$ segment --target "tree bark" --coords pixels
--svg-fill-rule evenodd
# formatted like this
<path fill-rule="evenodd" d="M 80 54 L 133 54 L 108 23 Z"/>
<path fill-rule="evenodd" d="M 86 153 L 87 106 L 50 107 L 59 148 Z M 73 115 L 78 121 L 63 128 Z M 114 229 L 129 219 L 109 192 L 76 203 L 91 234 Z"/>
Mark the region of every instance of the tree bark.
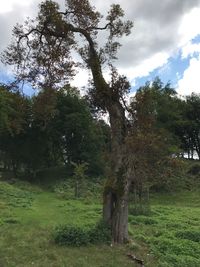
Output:
<path fill-rule="evenodd" d="M 108 110 L 110 118 L 111 130 L 111 168 L 109 177 L 104 192 L 104 198 L 103 217 L 105 222 L 111 226 L 112 238 L 113 243 L 125 243 L 128 239 L 128 197 L 130 186 L 130 182 L 129 167 L 126 161 L 126 149 L 125 145 L 126 131 L 125 113 L 123 108 L 119 102 L 116 102 L 111 104 Z"/>
<path fill-rule="evenodd" d="M 130 169 L 126 162 L 126 152 L 125 141 L 127 133 L 125 110 L 121 103 L 118 95 L 112 93 L 113 91 L 105 80 L 102 73 L 101 66 L 94 44 L 89 35 L 84 32 L 83 33 L 89 44 L 89 49 L 90 53 L 89 64 L 91 69 L 96 92 L 98 99 L 102 100 L 109 115 L 111 130 L 111 162 L 110 173 L 104 190 L 103 213 L 103 220 L 111 226 L 112 237 L 113 243 L 125 243 L 128 239 L 128 196 L 130 185 Z"/>
<path fill-rule="evenodd" d="M 112 238 L 113 243 L 124 243 L 128 241 L 128 201 L 129 185 L 128 187 L 124 187 L 120 189 L 123 192 L 118 192 L 118 187 L 115 192 L 112 192 L 114 188 L 110 188 L 110 190 L 105 189 L 104 193 L 103 214 L 103 218 L 106 223 L 110 225 L 111 228 Z"/>
<path fill-rule="evenodd" d="M 112 234 L 112 238 L 114 243 L 123 243 L 127 241 L 128 241 L 128 192 L 125 192 L 123 195 L 116 200 L 115 208 L 113 212 L 111 228 Z"/>

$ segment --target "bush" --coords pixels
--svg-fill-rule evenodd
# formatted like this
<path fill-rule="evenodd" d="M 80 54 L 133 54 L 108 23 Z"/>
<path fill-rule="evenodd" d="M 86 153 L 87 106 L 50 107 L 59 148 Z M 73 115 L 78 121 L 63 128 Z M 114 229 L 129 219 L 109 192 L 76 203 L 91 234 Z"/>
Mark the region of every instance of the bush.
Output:
<path fill-rule="evenodd" d="M 73 226 L 60 226 L 56 228 L 56 229 L 54 238 L 55 242 L 61 245 L 78 246 L 80 246 L 85 245 L 89 243 L 88 233 L 86 230 L 79 227 Z"/>
<path fill-rule="evenodd" d="M 88 231 L 90 243 L 107 243 L 111 241 L 111 232 L 110 228 L 105 222 L 101 221 L 99 221 L 96 225 L 96 226 L 92 228 Z"/>
<path fill-rule="evenodd" d="M 104 243 L 108 243 L 111 239 L 111 234 L 110 229 L 104 222 L 100 221 L 98 224 L 93 227 L 89 229 L 83 228 L 81 228 L 77 226 L 60 226 L 56 228 L 54 235 L 54 239 L 57 244 L 61 245 L 74 246 L 79 247 L 77 246 L 82 246 L 90 244 Z"/>
<path fill-rule="evenodd" d="M 192 175 L 200 175 L 200 164 L 198 163 L 193 164 L 190 168 L 189 167 L 188 173 Z"/>
<path fill-rule="evenodd" d="M 69 178 L 66 182 L 66 180 L 62 181 L 60 181 L 54 185 L 53 190 L 59 198 L 66 199 L 73 199 L 74 197 L 74 189 L 72 188 L 71 181 Z"/>

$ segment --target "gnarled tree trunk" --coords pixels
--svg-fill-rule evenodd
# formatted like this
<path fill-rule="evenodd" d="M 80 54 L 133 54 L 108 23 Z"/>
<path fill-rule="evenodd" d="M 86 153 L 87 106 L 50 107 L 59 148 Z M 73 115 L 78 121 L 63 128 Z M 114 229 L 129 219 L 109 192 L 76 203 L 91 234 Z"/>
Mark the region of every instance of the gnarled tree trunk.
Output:
<path fill-rule="evenodd" d="M 113 243 L 125 243 L 128 239 L 128 195 L 129 193 L 131 173 L 130 168 L 126 161 L 126 147 L 125 143 L 127 134 L 127 127 L 126 123 L 125 110 L 120 101 L 119 92 L 116 93 L 116 90 L 112 90 L 109 85 L 105 80 L 102 73 L 101 66 L 98 55 L 97 55 L 94 44 L 90 37 L 87 34 L 83 33 L 88 41 L 89 44 L 90 54 L 89 64 L 92 72 L 96 95 L 100 102 L 103 102 L 105 107 L 109 114 L 111 130 L 111 160 L 110 173 L 104 191 L 103 220 L 111 226 L 112 236 Z"/>
<path fill-rule="evenodd" d="M 114 243 L 125 243 L 128 239 L 128 197 L 130 185 L 129 167 L 126 161 L 126 152 L 125 141 L 127 128 L 126 130 L 125 112 L 119 101 L 111 104 L 108 110 L 110 118 L 111 130 L 111 149 L 112 147 L 111 156 L 111 170 L 104 192 L 104 197 L 103 216 L 105 221 L 110 224 L 112 233 L 112 238 Z"/>

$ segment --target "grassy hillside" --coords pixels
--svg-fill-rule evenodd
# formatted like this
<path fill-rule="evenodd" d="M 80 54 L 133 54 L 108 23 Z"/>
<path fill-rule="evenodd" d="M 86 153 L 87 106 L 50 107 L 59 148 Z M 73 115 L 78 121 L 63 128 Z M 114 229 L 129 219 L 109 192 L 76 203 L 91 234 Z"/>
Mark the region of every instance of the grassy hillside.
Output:
<path fill-rule="evenodd" d="M 61 267 L 112 267 L 136 266 L 134 262 L 129 259 L 126 254 L 130 252 L 138 257 L 145 259 L 145 267 L 200 267 L 200 201 L 199 192 L 184 192 L 177 195 L 154 195 L 152 199 L 152 213 L 148 216 L 129 216 L 129 230 L 133 240 L 131 243 L 123 247 L 119 246 L 113 247 L 109 245 L 95 245 L 77 248 L 59 246 L 54 243 L 53 234 L 55 227 L 62 224 L 75 225 L 82 227 L 89 227 L 97 222 L 101 216 L 101 204 L 98 199 L 90 198 L 78 200 L 61 198 L 60 194 L 44 190 L 38 187 L 26 183 L 18 182 L 11 184 L 1 181 L 0 184 L 0 267 L 27 267 L 31 266 L 38 267 L 50 266 Z"/>
<path fill-rule="evenodd" d="M 151 212 L 151 216 L 129 216 L 129 225 L 132 236 L 134 236 L 136 244 L 135 247 L 140 252 L 143 246 L 148 246 L 150 251 L 146 258 L 146 266 L 155 267 L 153 266 L 164 267 L 200 267 L 200 192 L 187 192 L 189 191 L 176 194 L 161 195 L 153 196 Z M 152 258 L 157 258 L 157 261 L 156 265 L 150 262 Z"/>
<path fill-rule="evenodd" d="M 114 266 L 118 267 L 125 266 L 134 266 L 132 262 L 127 258 L 125 248 L 119 247 L 112 247 L 107 245 L 91 246 L 76 248 L 63 247 L 59 246 L 54 243 L 52 234 L 54 230 L 55 226 L 62 224 L 78 225 L 84 227 L 94 224 L 99 220 L 101 212 L 101 207 L 100 203 L 90 203 L 79 200 L 64 200 L 60 198 L 54 193 L 48 192 L 24 183 L 19 183 L 11 185 L 0 181 L 0 267 L 27 267 L 31 266 L 38 267 L 84 267 L 88 266 L 95 267 Z"/>

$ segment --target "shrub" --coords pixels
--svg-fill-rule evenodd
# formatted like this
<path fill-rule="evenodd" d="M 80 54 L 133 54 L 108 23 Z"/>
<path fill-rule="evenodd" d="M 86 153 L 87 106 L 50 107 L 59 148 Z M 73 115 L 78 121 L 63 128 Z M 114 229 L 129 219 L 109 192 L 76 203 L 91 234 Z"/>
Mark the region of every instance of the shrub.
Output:
<path fill-rule="evenodd" d="M 66 225 L 68 226 L 60 226 L 56 228 L 55 234 L 54 238 L 55 242 L 61 245 L 78 246 L 80 246 L 85 245 L 89 243 L 88 233 L 86 230 L 76 226 L 70 226 Z"/>
<path fill-rule="evenodd" d="M 190 168 L 189 167 L 188 173 L 192 175 L 200 175 L 200 164 L 198 163 L 193 164 Z"/>
<path fill-rule="evenodd" d="M 15 218 L 7 218 L 3 220 L 5 221 L 3 222 L 11 224 L 16 224 L 20 222 Z"/>
<path fill-rule="evenodd" d="M 64 181 L 60 181 L 54 185 L 53 190 L 59 198 L 66 199 L 73 199 L 74 195 L 74 191 L 71 185 L 71 182 L 68 178 L 67 182 L 66 180 Z"/>
<path fill-rule="evenodd" d="M 110 228 L 106 223 L 101 220 L 92 228 L 88 231 L 90 243 L 107 243 L 111 241 L 111 233 Z"/>
<path fill-rule="evenodd" d="M 111 240 L 111 236 L 110 229 L 104 222 L 100 221 L 100 222 L 95 225 L 95 226 L 88 229 L 84 228 L 81 228 L 77 226 L 62 226 L 56 227 L 54 235 L 54 239 L 56 243 L 60 245 L 75 246 L 83 246 L 89 244 L 103 243 L 107 243 Z"/>

